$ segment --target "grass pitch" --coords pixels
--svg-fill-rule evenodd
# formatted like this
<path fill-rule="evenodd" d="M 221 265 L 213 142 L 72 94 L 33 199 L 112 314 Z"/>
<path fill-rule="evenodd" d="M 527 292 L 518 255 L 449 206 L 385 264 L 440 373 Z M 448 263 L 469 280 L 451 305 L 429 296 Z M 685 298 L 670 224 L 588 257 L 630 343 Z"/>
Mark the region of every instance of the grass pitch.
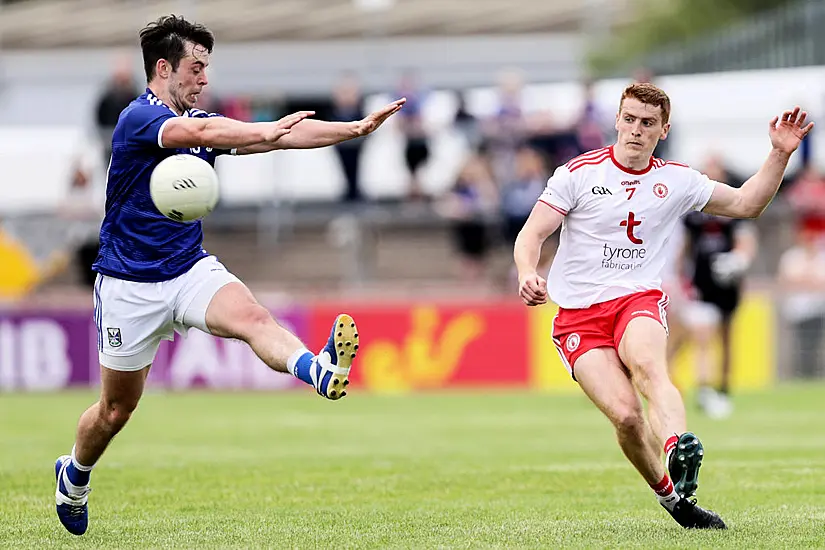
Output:
<path fill-rule="evenodd" d="M 764 393 L 737 396 L 735 416 L 725 421 L 708 421 L 689 406 L 689 426 L 702 437 L 707 452 L 698 493 L 700 504 L 720 512 L 731 528 L 728 532 L 683 531 L 660 507 L 652 493 L 621 454 L 608 423 L 583 396 L 528 393 L 442 393 L 395 396 L 362 395 L 356 389 L 342 402 L 327 402 L 310 393 L 234 394 L 148 394 L 130 423 L 116 439 L 93 475 L 89 532 L 79 539 L 64 531 L 54 512 L 53 461 L 71 448 L 76 418 L 95 397 L 90 393 L 0 396 L 0 548 L 669 548 L 825 548 L 825 385 L 795 385 Z"/>

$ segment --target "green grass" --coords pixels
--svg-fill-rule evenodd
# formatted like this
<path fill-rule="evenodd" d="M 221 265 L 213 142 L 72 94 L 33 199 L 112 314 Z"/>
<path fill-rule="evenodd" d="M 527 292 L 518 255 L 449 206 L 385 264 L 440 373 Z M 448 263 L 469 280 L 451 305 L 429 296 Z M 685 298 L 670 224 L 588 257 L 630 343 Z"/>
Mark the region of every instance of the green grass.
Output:
<path fill-rule="evenodd" d="M 118 436 L 93 475 L 90 531 L 80 539 L 65 532 L 54 514 L 52 460 L 70 449 L 77 416 L 94 398 L 93 394 L 0 395 L 0 547 L 13 548 L 480 548 L 825 548 L 825 386 L 788 386 L 772 392 L 738 396 L 734 418 L 711 422 L 689 408 L 690 427 L 701 435 L 707 451 L 699 492 L 700 503 L 720 512 L 732 528 L 726 532 L 683 531 L 658 505 L 652 493 L 621 455 L 607 421 L 581 396 L 526 393 L 454 393 L 394 396 L 352 394 L 341 403 L 324 402 L 310 393 L 240 394 L 148 394 L 129 426 Z"/>

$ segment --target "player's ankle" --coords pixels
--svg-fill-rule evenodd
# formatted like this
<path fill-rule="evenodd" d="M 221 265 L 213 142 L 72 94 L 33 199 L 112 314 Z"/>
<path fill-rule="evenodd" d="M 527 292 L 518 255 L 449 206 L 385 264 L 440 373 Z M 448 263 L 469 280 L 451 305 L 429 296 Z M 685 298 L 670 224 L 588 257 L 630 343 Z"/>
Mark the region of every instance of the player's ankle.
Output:
<path fill-rule="evenodd" d="M 288 372 L 297 378 L 310 385 L 314 384 L 310 373 L 315 357 L 315 355 L 306 348 L 300 348 L 293 353 L 289 358 L 287 362 L 287 368 Z"/>
<path fill-rule="evenodd" d="M 91 472 L 95 464 L 89 465 L 84 465 L 77 459 L 76 452 L 76 446 L 73 446 L 69 463 L 66 468 L 66 476 L 69 482 L 69 484 L 75 487 L 82 488 L 89 484 Z"/>
<path fill-rule="evenodd" d="M 650 485 L 651 489 L 653 490 L 662 506 L 672 511 L 680 499 L 679 495 L 676 493 L 674 485 L 672 481 L 666 473 L 659 483 Z"/>

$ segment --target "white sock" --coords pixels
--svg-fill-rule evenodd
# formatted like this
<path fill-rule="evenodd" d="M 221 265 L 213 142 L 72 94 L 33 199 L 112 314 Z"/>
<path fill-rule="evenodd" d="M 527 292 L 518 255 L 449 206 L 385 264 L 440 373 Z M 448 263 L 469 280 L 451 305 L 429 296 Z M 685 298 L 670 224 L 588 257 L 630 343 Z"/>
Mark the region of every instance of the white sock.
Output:
<path fill-rule="evenodd" d="M 63 471 L 63 482 L 69 496 L 84 496 L 88 491 L 88 483 L 81 485 L 76 485 L 71 482 L 66 468 Z M 73 447 L 71 454 L 71 466 L 79 471 L 88 472 L 92 470 L 93 466 L 87 466 L 80 464 L 77 460 L 75 447 Z"/>
<path fill-rule="evenodd" d="M 288 358 L 287 363 L 287 368 L 288 372 L 294 376 L 296 376 L 295 368 L 296 369 L 297 362 L 303 355 L 307 353 L 312 353 L 306 348 L 304 347 L 297 350 Z"/>
<path fill-rule="evenodd" d="M 669 510 L 673 510 L 680 499 L 679 495 L 674 491 L 676 490 L 671 490 L 671 492 L 664 496 L 656 494 L 659 502 Z"/>
<path fill-rule="evenodd" d="M 669 510 L 672 511 L 681 498 L 679 496 L 675 491 L 674 485 L 666 474 L 661 483 L 651 487 L 656 495 L 660 503 Z"/>
<path fill-rule="evenodd" d="M 76 446 L 73 446 L 71 453 L 71 458 L 72 464 L 74 468 L 80 471 L 89 472 L 93 469 L 94 465 L 88 466 L 80 464 L 76 457 Z"/>

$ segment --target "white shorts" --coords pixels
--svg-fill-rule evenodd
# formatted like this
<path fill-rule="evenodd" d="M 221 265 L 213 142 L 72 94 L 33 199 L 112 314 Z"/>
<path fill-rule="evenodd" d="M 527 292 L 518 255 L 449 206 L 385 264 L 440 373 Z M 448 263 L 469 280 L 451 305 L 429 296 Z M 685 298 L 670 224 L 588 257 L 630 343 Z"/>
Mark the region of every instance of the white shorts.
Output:
<path fill-rule="evenodd" d="M 207 307 L 218 290 L 228 283 L 240 281 L 232 274 L 212 255 L 200 260 L 187 272 L 171 280 L 154 283 L 133 282 L 98 274 L 94 290 L 95 318 L 98 334 L 99 361 L 102 366 L 119 371 L 138 371 L 149 365 L 153 362 L 161 340 L 174 340 L 174 331 L 184 335 L 191 326 L 209 334 L 205 318 Z"/>
<path fill-rule="evenodd" d="M 695 300 L 687 304 L 683 316 L 685 324 L 692 329 L 708 328 L 712 328 L 718 325 L 722 322 L 722 312 L 718 307 L 710 303 Z"/>

